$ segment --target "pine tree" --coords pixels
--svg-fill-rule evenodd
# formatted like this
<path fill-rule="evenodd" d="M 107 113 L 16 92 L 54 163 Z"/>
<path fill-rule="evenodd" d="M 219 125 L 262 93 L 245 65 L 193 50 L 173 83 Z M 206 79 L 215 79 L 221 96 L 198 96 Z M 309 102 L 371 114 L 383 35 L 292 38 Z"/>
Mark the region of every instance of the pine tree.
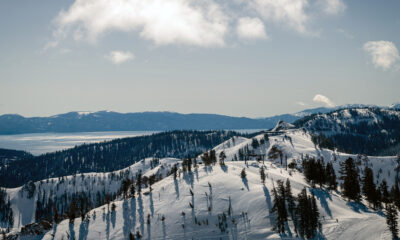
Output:
<path fill-rule="evenodd" d="M 386 209 L 386 222 L 390 231 L 391 231 L 392 235 L 392 239 L 397 240 L 398 238 L 398 216 L 397 209 L 391 204 L 387 204 Z"/>
<path fill-rule="evenodd" d="M 241 178 L 244 179 L 246 178 L 246 172 L 244 167 L 241 172 Z"/>
<path fill-rule="evenodd" d="M 291 185 L 289 179 L 286 180 L 285 193 L 286 200 L 287 202 L 288 210 L 293 221 L 294 223 L 295 221 L 295 210 L 296 206 L 295 204 L 295 200 L 292 194 Z"/>
<path fill-rule="evenodd" d="M 192 160 L 189 156 L 187 160 L 188 171 L 191 172 L 192 172 Z"/>
<path fill-rule="evenodd" d="M 263 165 L 261 168 L 260 166 L 260 175 L 262 184 L 265 184 L 265 179 L 266 177 Z"/>
<path fill-rule="evenodd" d="M 133 235 L 131 231 L 129 235 L 129 240 L 136 240 L 134 235 Z"/>
<path fill-rule="evenodd" d="M 225 162 L 224 162 L 226 158 L 226 156 L 224 152 L 225 151 L 221 151 L 221 153 L 219 155 L 219 162 L 221 166 L 225 166 Z"/>
<path fill-rule="evenodd" d="M 343 196 L 348 198 L 350 200 L 359 201 L 360 199 L 360 191 L 359 176 L 355 166 L 354 161 L 352 158 L 348 158 L 341 167 L 341 174 L 342 174 L 341 178 L 343 181 Z"/>
<path fill-rule="evenodd" d="M 314 195 L 308 197 L 306 188 L 304 188 L 298 196 L 298 204 L 296 209 L 297 221 L 296 220 L 298 233 L 303 239 L 305 237 L 310 239 L 315 237 L 317 231 L 320 226 L 319 217 L 319 213 L 318 209 Z"/>
<path fill-rule="evenodd" d="M 150 191 L 152 191 L 152 186 L 155 182 L 156 181 L 156 177 L 155 174 L 153 174 L 149 177 L 149 181 Z"/>
<path fill-rule="evenodd" d="M 316 164 L 316 171 L 315 175 L 316 177 L 316 181 L 320 186 L 322 188 L 326 181 L 326 173 L 323 161 L 320 159 L 319 159 Z"/>
<path fill-rule="evenodd" d="M 131 197 L 135 197 L 135 184 L 131 184 L 130 189 L 130 195 Z"/>
<path fill-rule="evenodd" d="M 260 145 L 258 140 L 255 138 L 252 139 L 252 144 L 251 144 L 253 149 L 257 149 L 259 146 Z"/>
<path fill-rule="evenodd" d="M 72 199 L 71 201 L 69 210 L 68 215 L 69 221 L 70 223 L 74 223 L 74 220 L 76 216 L 76 206 L 75 199 Z"/>
<path fill-rule="evenodd" d="M 142 174 L 140 171 L 137 177 L 137 182 L 138 190 L 137 190 L 139 195 L 141 194 L 142 182 Z"/>
<path fill-rule="evenodd" d="M 174 180 L 178 179 L 177 178 L 177 170 L 178 172 L 177 164 L 175 164 L 172 168 L 171 170 L 173 175 Z"/>
<path fill-rule="evenodd" d="M 331 162 L 328 162 L 326 168 L 326 176 L 327 174 L 326 181 L 329 190 L 336 190 L 337 188 L 337 184 L 335 171 Z"/>
<path fill-rule="evenodd" d="M 381 194 L 381 201 L 386 204 L 390 202 L 390 195 L 388 191 L 388 188 L 387 183 L 385 179 L 383 179 L 379 187 L 379 190 Z"/>
<path fill-rule="evenodd" d="M 372 169 L 367 166 L 366 166 L 364 170 L 364 175 L 362 181 L 363 186 L 362 187 L 363 194 L 364 194 L 367 200 L 370 204 L 373 204 L 374 208 L 376 208 L 378 203 L 378 200 L 376 187 L 374 182 L 374 178 Z"/>
<path fill-rule="evenodd" d="M 60 218 L 60 214 L 59 216 L 57 208 L 58 207 L 54 206 L 54 211 L 53 209 L 54 213 L 54 221 L 57 225 L 59 223 L 61 219 Z"/>
<path fill-rule="evenodd" d="M 310 236 L 314 237 L 315 236 L 315 232 L 319 227 L 320 223 L 319 222 L 319 213 L 318 208 L 314 194 L 313 193 L 310 199 L 311 203 L 311 227 L 313 230 L 313 234 Z"/>
<path fill-rule="evenodd" d="M 394 188 L 393 186 L 391 190 L 392 200 L 393 202 L 397 208 L 400 208 L 400 191 L 399 186 L 397 181 L 396 179 L 394 186 Z"/>
<path fill-rule="evenodd" d="M 210 155 L 209 153 L 210 160 L 213 165 L 215 165 L 216 161 L 217 162 L 215 150 L 210 150 Z"/>
<path fill-rule="evenodd" d="M 285 231 L 285 224 L 287 221 L 287 214 L 285 201 L 284 192 L 283 182 L 279 180 L 278 181 L 278 190 L 274 187 L 273 191 L 273 195 L 274 199 L 273 206 L 271 209 L 272 212 L 276 214 L 276 218 L 275 225 L 274 229 L 278 231 L 280 233 L 284 233 Z"/>
<path fill-rule="evenodd" d="M 297 224 L 298 233 L 302 238 L 305 236 L 307 228 L 309 225 L 309 216 L 308 201 L 306 189 L 305 187 L 300 193 L 297 198 L 298 200 L 298 204 L 296 208 L 296 213 L 297 217 L 296 218 L 298 219 Z"/>
<path fill-rule="evenodd" d="M 121 189 L 120 189 L 123 194 L 123 195 L 124 200 L 127 196 L 127 193 L 129 189 L 130 183 L 131 185 L 131 180 L 129 178 L 125 178 L 125 180 L 124 178 L 121 184 Z"/>

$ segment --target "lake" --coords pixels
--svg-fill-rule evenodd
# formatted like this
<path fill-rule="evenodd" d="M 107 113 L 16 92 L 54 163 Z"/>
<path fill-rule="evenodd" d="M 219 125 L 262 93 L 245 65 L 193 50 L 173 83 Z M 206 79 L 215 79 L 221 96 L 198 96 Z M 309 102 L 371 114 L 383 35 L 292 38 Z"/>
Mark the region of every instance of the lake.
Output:
<path fill-rule="evenodd" d="M 28 134 L 6 135 L 0 135 L 0 148 L 23 150 L 31 153 L 35 155 L 39 155 L 44 153 L 71 148 L 77 145 L 80 145 L 86 143 L 93 143 L 120 138 L 138 136 L 148 135 L 158 132 L 156 131 L 110 131 L 108 132 L 89 132 L 67 133 L 38 133 Z M 243 129 L 241 130 L 234 130 L 243 133 L 251 133 L 261 130 L 259 129 Z"/>

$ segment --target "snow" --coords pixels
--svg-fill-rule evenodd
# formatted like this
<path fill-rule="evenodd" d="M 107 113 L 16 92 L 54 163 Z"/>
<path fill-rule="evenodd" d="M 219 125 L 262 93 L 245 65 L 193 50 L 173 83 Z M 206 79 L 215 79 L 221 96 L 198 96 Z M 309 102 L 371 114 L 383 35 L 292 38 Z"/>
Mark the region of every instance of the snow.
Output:
<path fill-rule="evenodd" d="M 18 229 L 27 224 L 34 222 L 35 217 L 36 203 L 37 199 L 42 196 L 38 196 L 38 189 L 45 193 L 47 197 L 52 196 L 60 196 L 65 193 L 71 194 L 74 193 L 91 191 L 93 193 L 104 191 L 110 194 L 116 193 L 120 188 L 122 179 L 115 178 L 114 176 L 126 176 L 131 178 L 141 171 L 145 177 L 155 173 L 161 173 L 164 177 L 167 171 L 176 163 L 180 161 L 179 159 L 169 158 L 160 159 L 160 165 L 152 169 L 150 163 L 153 158 L 147 158 L 124 169 L 107 173 L 90 173 L 80 174 L 73 176 L 68 176 L 61 178 L 53 178 L 35 182 L 36 188 L 35 194 L 30 200 L 25 192 L 21 195 L 22 187 L 7 189 L 7 193 L 10 198 L 14 216 L 14 228 Z"/>
<path fill-rule="evenodd" d="M 291 129 L 295 127 L 293 124 L 288 123 L 281 120 L 280 120 L 272 130 L 273 131 L 275 132 L 278 131 L 286 130 Z"/>
<path fill-rule="evenodd" d="M 135 233 L 139 231 L 145 239 L 266 239 L 295 238 L 294 227 L 290 220 L 288 226 L 290 230 L 286 235 L 281 236 L 272 230 L 275 216 L 270 211 L 273 201 L 272 190 L 276 181 L 289 179 L 295 196 L 305 187 L 316 195 L 322 226 L 322 237 L 329 239 L 391 239 L 390 233 L 387 229 L 384 214 L 380 211 L 375 211 L 362 204 L 344 201 L 339 192 L 330 192 L 320 189 L 312 189 L 297 170 L 287 170 L 280 166 L 280 160 L 267 159 L 265 163 L 267 179 L 265 185 L 261 184 L 259 170 L 262 163 L 255 161 L 232 161 L 241 149 L 248 147 L 250 151 L 260 154 L 267 154 L 273 146 L 281 150 L 289 162 L 295 161 L 299 164 L 306 155 L 317 158 L 323 157 L 325 162 L 332 162 L 338 177 L 340 164 L 349 157 L 354 158 L 361 173 L 366 164 L 374 170 L 376 183 L 380 183 L 384 178 L 392 186 L 397 165 L 396 156 L 378 157 L 346 154 L 316 147 L 313 143 L 309 134 L 301 130 L 291 129 L 282 134 L 273 134 L 256 149 L 251 148 L 252 138 L 235 137 L 224 142 L 214 148 L 217 158 L 222 150 L 227 156 L 225 168 L 218 165 L 205 167 L 201 164 L 190 173 L 181 172 L 175 181 L 171 175 L 153 185 L 153 190 L 144 189 L 142 195 L 135 198 L 124 199 L 120 197 L 115 201 L 116 211 L 112 212 L 110 207 L 105 205 L 90 211 L 88 220 L 75 219 L 74 224 L 70 224 L 68 220 L 64 220 L 45 235 L 42 239 L 66 239 L 73 236 L 77 239 L 127 239 L 130 232 Z M 68 192 L 105 189 L 110 193 L 115 193 L 121 185 L 120 180 L 115 179 L 111 175 L 124 175 L 133 176 L 140 171 L 147 177 L 158 172 L 166 176 L 166 172 L 175 164 L 182 160 L 171 158 L 160 159 L 160 165 L 151 170 L 149 157 L 127 168 L 110 173 L 89 173 L 81 175 L 64 177 L 64 181 L 57 189 L 56 187 L 60 180 L 56 178 L 42 181 L 41 189 L 47 193 L 53 190 L 56 195 Z M 20 188 L 6 190 L 10 196 L 15 218 L 14 228 L 18 229 L 23 225 L 33 222 L 34 218 L 36 194 L 32 200 L 20 195 Z M 222 233 L 217 226 L 218 215 L 228 211 L 230 197 L 233 213 L 229 220 L 229 233 Z M 246 181 L 240 177 L 240 172 L 245 167 L 247 175 Z M 263 134 L 253 137 L 259 141 L 265 138 Z M 148 213 L 150 216 L 150 224 L 147 224 Z M 189 202 L 194 205 L 193 209 L 189 206 Z M 195 223 L 196 218 L 201 226 Z M 35 182 L 37 188 L 40 182 Z M 195 195 L 190 194 L 191 189 Z M 165 216 L 165 221 L 160 220 Z M 104 186 L 98 182 L 104 182 Z M 232 223 L 233 218 L 236 224 Z"/>
<path fill-rule="evenodd" d="M 127 239 L 130 232 L 140 231 L 145 239 L 233 239 L 277 239 L 282 237 L 272 230 L 274 219 L 274 215 L 270 213 L 273 200 L 271 196 L 274 182 L 279 179 L 284 180 L 289 179 L 292 184 L 293 192 L 296 196 L 303 187 L 309 187 L 301 174 L 295 171 L 291 173 L 281 168 L 276 167 L 273 163 L 267 162 L 266 167 L 267 180 L 264 186 L 260 181 L 258 163 L 252 162 L 246 166 L 244 162 L 229 162 L 225 168 L 220 166 L 208 167 L 201 166 L 192 173 L 183 174 L 175 180 L 171 176 L 153 185 L 153 191 L 148 194 L 129 199 L 116 201 L 116 211 L 112 212 L 107 205 L 90 211 L 88 221 L 77 218 L 74 224 L 70 224 L 68 220 L 61 222 L 54 231 L 48 232 L 43 239 L 66 239 L 67 235 L 74 235 L 76 239 Z M 355 203 L 350 204 L 345 201 L 336 193 L 330 193 L 323 190 L 315 189 L 314 194 L 316 195 L 321 217 L 323 236 L 329 239 L 389 239 L 390 235 L 386 229 L 385 219 L 381 213 L 373 211 Z M 216 224 L 218 214 L 227 211 L 229 204 L 229 198 L 231 198 L 232 209 L 236 224 L 229 223 L 229 233 L 221 233 Z M 247 180 L 243 181 L 240 176 L 241 169 L 246 168 Z M 294 238 L 294 227 L 289 223 L 291 233 L 286 234 L 288 238 Z M 201 226 L 194 223 L 195 218 L 202 222 Z M 194 203 L 194 209 L 190 209 L 189 202 Z M 150 224 L 147 224 L 147 217 L 150 213 Z M 193 198 L 190 193 L 190 188 L 194 193 Z M 211 203 L 212 211 L 207 211 Z M 208 219 L 209 225 L 203 224 Z M 165 215 L 165 221 L 160 220 Z"/>

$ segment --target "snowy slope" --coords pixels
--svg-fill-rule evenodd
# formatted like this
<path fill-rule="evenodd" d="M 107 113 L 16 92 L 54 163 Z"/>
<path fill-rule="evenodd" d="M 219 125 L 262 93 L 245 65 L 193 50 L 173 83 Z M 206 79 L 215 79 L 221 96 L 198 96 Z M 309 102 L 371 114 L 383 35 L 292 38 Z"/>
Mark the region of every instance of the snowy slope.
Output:
<path fill-rule="evenodd" d="M 121 183 L 124 178 L 133 178 L 140 172 L 142 172 L 143 176 L 149 176 L 152 174 L 162 174 L 164 177 L 169 169 L 176 163 L 180 161 L 179 159 L 169 158 L 160 159 L 160 164 L 152 168 L 151 164 L 152 158 L 148 158 L 136 163 L 129 167 L 121 170 L 107 173 L 88 173 L 58 178 L 53 178 L 46 180 L 35 182 L 36 189 L 33 197 L 29 198 L 27 193 L 20 187 L 11 189 L 7 189 L 7 194 L 10 198 L 14 215 L 14 228 L 17 229 L 25 225 L 35 221 L 36 201 L 44 196 L 47 199 L 52 199 L 55 197 L 60 197 L 64 194 L 70 195 L 74 193 L 87 192 L 92 192 L 92 201 L 96 201 L 96 193 L 116 194 L 121 187 Z"/>
<path fill-rule="evenodd" d="M 371 157 L 345 154 L 317 148 L 313 143 L 309 134 L 301 130 L 292 129 L 282 134 L 272 134 L 267 137 L 263 134 L 254 137 L 260 144 L 254 150 L 252 146 L 253 139 L 235 137 L 215 147 L 217 158 L 222 150 L 227 155 L 226 167 L 215 166 L 194 168 L 193 173 L 180 173 L 175 181 L 171 175 L 153 185 L 153 191 L 144 188 L 142 196 L 123 200 L 120 196 L 115 202 L 116 210 L 111 212 L 111 206 L 103 205 L 90 211 L 87 219 L 82 222 L 80 218 L 75 219 L 74 224 L 70 224 L 68 220 L 64 220 L 42 238 L 45 239 L 127 239 L 130 232 L 135 233 L 139 231 L 145 239 L 267 239 L 295 238 L 293 225 L 290 221 L 288 235 L 281 236 L 272 230 L 275 215 L 270 213 L 273 201 L 272 190 L 277 180 L 291 180 L 294 195 L 296 195 L 306 186 L 317 198 L 322 226 L 322 237 L 329 239 L 392 239 L 387 230 L 384 215 L 359 204 L 346 202 L 338 192 L 329 192 L 319 189 L 313 189 L 306 183 L 302 174 L 296 170 L 285 170 L 285 164 L 280 166 L 280 159 L 269 159 L 265 161 L 267 180 L 265 186 L 260 183 L 259 168 L 262 164 L 252 159 L 246 165 L 244 161 L 234 161 L 243 149 L 256 154 L 268 154 L 274 146 L 283 152 L 283 162 L 297 162 L 299 166 L 303 157 L 311 156 L 333 162 L 338 177 L 339 163 L 351 156 L 355 159 L 361 175 L 366 164 L 374 169 L 375 179 L 378 183 L 385 178 L 390 188 L 393 183 L 397 164 L 395 157 Z M 160 171 L 165 178 L 165 173 L 180 159 L 160 159 L 160 165 L 151 168 L 151 159 L 146 159 L 125 169 L 111 173 L 92 173 L 66 177 L 62 180 L 57 178 L 35 183 L 42 193 L 58 195 L 66 191 L 70 193 L 89 190 L 117 193 L 124 176 L 134 177 L 141 170 L 145 177 Z M 14 225 L 16 231 L 23 225 L 34 221 L 35 201 L 40 195 L 37 190 L 32 200 L 20 194 L 22 188 L 6 189 L 11 198 L 15 218 Z M 229 197 L 231 201 L 233 214 L 229 219 L 229 233 L 222 233 L 217 226 L 219 216 L 229 209 Z M 241 180 L 240 173 L 244 167 L 247 173 L 247 180 Z M 190 207 L 189 203 L 193 204 L 194 208 Z M 191 188 L 194 195 L 189 192 Z M 197 162 L 201 162 L 200 156 Z"/>
<path fill-rule="evenodd" d="M 126 200 L 116 201 L 116 209 L 113 213 L 109 207 L 105 206 L 92 210 L 87 220 L 76 219 L 73 225 L 66 220 L 60 223 L 54 230 L 47 233 L 43 239 L 67 239 L 70 235 L 77 239 L 127 239 L 130 232 L 136 233 L 138 231 L 142 234 L 144 239 L 270 239 L 294 238 L 294 229 L 291 222 L 289 233 L 285 236 L 280 236 L 272 230 L 274 219 L 274 215 L 270 213 L 273 200 L 271 196 L 274 182 L 279 179 L 291 181 L 294 194 L 297 195 L 303 187 L 308 187 L 301 174 L 297 172 L 290 173 L 270 163 L 266 163 L 267 180 L 265 185 L 260 183 L 259 166 L 256 162 L 249 162 L 248 167 L 242 162 L 229 162 L 225 168 L 219 166 L 209 167 L 200 166 L 191 173 L 183 174 L 175 180 L 171 176 L 153 185 L 153 191 L 148 194 Z M 328 239 L 390 239 L 390 233 L 386 230 L 385 219 L 381 214 L 365 208 L 361 205 L 347 203 L 336 193 L 331 194 L 322 190 L 313 190 L 317 198 L 323 226 L 322 236 Z M 218 220 L 218 215 L 228 211 L 229 204 L 230 197 L 233 212 L 232 217 L 228 217 L 229 223 L 228 233 L 222 233 L 217 226 Z M 241 168 L 246 168 L 247 180 L 242 181 L 240 174 Z M 193 203 L 194 208 L 190 208 L 189 203 Z M 189 194 L 191 188 L 194 195 Z M 196 219 L 201 225 L 195 224 Z M 208 210 L 211 205 L 211 211 Z"/>
<path fill-rule="evenodd" d="M 347 133 L 358 134 L 363 134 L 361 133 L 354 132 L 353 126 L 361 123 L 369 126 L 380 127 L 380 124 L 389 119 L 400 119 L 400 113 L 399 109 L 391 108 L 379 108 L 367 107 L 365 108 L 350 108 L 340 109 L 332 112 L 321 114 L 314 116 L 307 121 L 303 123 L 301 127 L 303 127 L 309 131 L 314 132 L 314 131 L 319 132 L 330 135 L 331 134 Z"/>
<path fill-rule="evenodd" d="M 350 157 L 355 160 L 362 176 L 362 171 L 367 164 L 375 172 L 375 180 L 379 183 L 384 179 L 388 182 L 388 186 L 391 187 L 394 181 L 396 174 L 396 169 L 399 167 L 396 156 L 370 156 L 350 154 L 337 152 L 327 149 L 322 149 L 314 145 L 311 139 L 311 135 L 301 130 L 292 129 L 294 130 L 289 130 L 285 133 L 273 136 L 270 135 L 265 143 L 260 145 L 257 149 L 253 149 L 252 144 L 252 139 L 240 138 L 240 141 L 236 141 L 228 140 L 214 148 L 217 158 L 222 150 L 223 150 L 227 157 L 226 161 L 231 161 L 238 157 L 239 149 L 245 149 L 246 147 L 252 152 L 259 154 L 268 154 L 272 147 L 275 146 L 283 152 L 283 163 L 285 164 L 286 157 L 289 163 L 293 161 L 300 165 L 302 160 L 307 156 L 317 158 L 315 159 L 323 158 L 326 162 L 331 161 L 336 171 L 336 175 L 340 177 L 339 170 L 339 164 Z M 264 138 L 264 133 L 255 137 L 253 137 L 259 141 Z M 280 165 L 280 159 L 277 159 L 273 162 Z M 272 161 L 270 158 L 268 161 Z"/>

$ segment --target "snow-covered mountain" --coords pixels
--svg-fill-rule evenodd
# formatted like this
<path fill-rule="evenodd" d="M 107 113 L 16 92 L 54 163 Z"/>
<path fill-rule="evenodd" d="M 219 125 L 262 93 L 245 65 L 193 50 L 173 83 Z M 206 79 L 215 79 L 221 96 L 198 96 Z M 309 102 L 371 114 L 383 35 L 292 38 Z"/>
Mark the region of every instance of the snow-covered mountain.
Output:
<path fill-rule="evenodd" d="M 327 113 L 314 115 L 303 118 L 295 122 L 295 126 L 304 128 L 307 131 L 316 134 L 323 134 L 331 140 L 333 145 L 342 151 L 367 154 L 372 155 L 393 155 L 398 153 L 400 149 L 400 109 L 371 107 L 365 107 L 361 108 L 349 108 L 341 109 Z"/>
<path fill-rule="evenodd" d="M 360 203 L 348 202 L 341 196 L 340 192 L 311 187 L 300 171 L 303 160 L 313 157 L 332 163 L 338 177 L 341 163 L 350 157 L 354 158 L 358 171 L 362 178 L 364 165 L 373 169 L 375 180 L 379 185 L 385 178 L 389 188 L 394 184 L 398 167 L 397 157 L 376 157 L 347 154 L 317 147 L 312 140 L 312 136 L 303 130 L 290 129 L 283 132 L 261 134 L 252 138 L 234 137 L 214 147 L 215 155 L 218 159 L 222 151 L 226 157 L 224 166 L 217 165 L 204 166 L 201 155 L 197 159 L 197 167 L 192 166 L 192 171 L 185 171 L 182 167 L 182 160 L 169 158 L 160 160 L 146 159 L 122 170 L 111 173 L 91 173 L 61 178 L 55 178 L 34 183 L 35 187 L 31 199 L 28 198 L 29 187 L 6 189 L 14 215 L 14 230 L 18 231 L 21 226 L 35 221 L 35 214 L 43 204 L 35 204 L 39 201 L 47 202 L 54 196 L 65 196 L 66 203 L 70 203 L 72 194 L 91 190 L 90 199 L 95 202 L 98 192 L 114 195 L 112 203 L 96 206 L 82 218 L 78 216 L 72 223 L 67 219 L 55 225 L 38 239 L 128 239 L 139 232 L 143 239 L 268 239 L 295 238 L 296 234 L 292 220 L 288 221 L 285 234 L 278 234 L 273 228 L 277 216 L 272 210 L 274 199 L 273 189 L 277 184 L 276 180 L 290 180 L 295 197 L 306 187 L 309 194 L 313 193 L 316 198 L 322 226 L 318 236 L 323 239 L 390 239 L 391 235 L 386 226 L 384 213 L 374 210 Z M 161 175 L 151 188 L 145 186 L 140 196 L 124 198 L 120 191 L 123 179 L 134 179 L 140 171 L 144 176 Z M 262 184 L 260 178 L 260 168 L 265 168 L 266 182 Z M 179 167 L 176 178 L 169 174 L 176 163 Z M 286 163 L 296 163 L 299 169 L 286 168 Z M 277 149 L 282 153 L 280 157 L 275 157 L 270 153 Z M 265 167 L 257 158 L 265 154 Z M 241 177 L 244 168 L 247 176 Z"/>

